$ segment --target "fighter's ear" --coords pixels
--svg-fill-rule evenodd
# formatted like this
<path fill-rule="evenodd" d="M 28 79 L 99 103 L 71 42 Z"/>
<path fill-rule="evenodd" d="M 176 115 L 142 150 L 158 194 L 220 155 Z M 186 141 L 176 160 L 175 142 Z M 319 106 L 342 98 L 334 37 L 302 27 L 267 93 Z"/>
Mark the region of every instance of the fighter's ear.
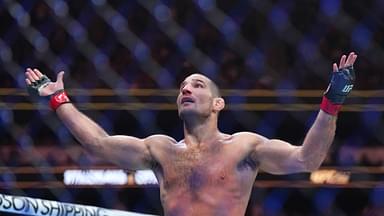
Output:
<path fill-rule="evenodd" d="M 225 102 L 223 98 L 219 97 L 215 98 L 214 97 L 213 107 L 214 105 L 214 110 L 218 112 L 222 110 L 222 108 L 223 110 L 225 106 Z"/>

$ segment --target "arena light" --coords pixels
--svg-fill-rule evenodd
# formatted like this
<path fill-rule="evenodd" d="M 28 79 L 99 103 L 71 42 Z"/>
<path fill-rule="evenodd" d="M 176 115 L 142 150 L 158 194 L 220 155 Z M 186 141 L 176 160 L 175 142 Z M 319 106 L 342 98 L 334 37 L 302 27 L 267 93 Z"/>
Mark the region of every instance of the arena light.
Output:
<path fill-rule="evenodd" d="M 82 170 L 75 169 L 71 170 L 65 170 L 64 173 L 64 178 L 63 180 L 65 185 L 123 185 L 128 183 L 128 176 L 124 170 L 113 170 L 109 169 L 103 170 Z"/>
<path fill-rule="evenodd" d="M 135 172 L 134 177 L 135 184 L 140 185 L 154 185 L 158 184 L 158 181 L 153 171 L 149 170 L 139 170 Z"/>
<path fill-rule="evenodd" d="M 311 173 L 310 178 L 311 182 L 317 184 L 348 184 L 349 182 L 350 177 L 350 173 L 336 170 L 331 170 L 325 169 L 327 170 L 318 170 Z"/>
<path fill-rule="evenodd" d="M 124 170 L 118 169 L 102 169 L 104 170 L 96 169 L 83 170 L 79 169 L 64 170 L 64 178 L 63 180 L 65 185 L 124 185 L 128 184 L 145 185 L 157 185 L 158 183 L 157 179 L 153 171 L 149 170 L 137 170 L 133 175 L 133 180 Z"/>

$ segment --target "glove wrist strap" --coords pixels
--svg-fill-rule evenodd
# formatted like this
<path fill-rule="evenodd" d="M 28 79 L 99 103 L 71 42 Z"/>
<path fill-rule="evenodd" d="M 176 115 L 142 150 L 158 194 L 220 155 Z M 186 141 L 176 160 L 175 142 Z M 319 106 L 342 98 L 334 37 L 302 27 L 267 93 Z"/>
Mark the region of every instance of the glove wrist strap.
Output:
<path fill-rule="evenodd" d="M 59 90 L 51 96 L 50 101 L 50 106 L 53 111 L 56 111 L 57 108 L 63 104 L 71 102 L 67 94 L 64 90 Z"/>
<path fill-rule="evenodd" d="M 327 113 L 331 115 L 332 115 L 336 116 L 340 110 L 342 106 L 341 104 L 333 104 L 327 97 L 323 96 L 321 105 L 320 106 L 321 110 L 322 110 Z"/>

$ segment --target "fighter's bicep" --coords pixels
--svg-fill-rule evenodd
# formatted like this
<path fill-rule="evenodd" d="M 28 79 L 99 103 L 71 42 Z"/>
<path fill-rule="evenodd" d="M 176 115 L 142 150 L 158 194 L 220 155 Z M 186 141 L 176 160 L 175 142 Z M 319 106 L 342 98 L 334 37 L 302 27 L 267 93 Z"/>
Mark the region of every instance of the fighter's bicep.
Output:
<path fill-rule="evenodd" d="M 128 136 L 116 135 L 106 137 L 99 140 L 99 145 L 97 145 L 96 153 L 111 162 L 123 167 L 127 169 L 134 170 L 141 169 L 150 168 L 152 158 L 147 144 L 144 139 Z"/>
<path fill-rule="evenodd" d="M 293 145 L 287 142 L 281 140 L 273 139 L 269 140 L 267 139 L 257 145 L 255 153 L 257 161 L 258 161 L 261 169 L 266 172 L 274 174 L 285 174 L 303 171 L 304 169 L 302 161 L 300 159 L 300 149 L 301 147 Z"/>

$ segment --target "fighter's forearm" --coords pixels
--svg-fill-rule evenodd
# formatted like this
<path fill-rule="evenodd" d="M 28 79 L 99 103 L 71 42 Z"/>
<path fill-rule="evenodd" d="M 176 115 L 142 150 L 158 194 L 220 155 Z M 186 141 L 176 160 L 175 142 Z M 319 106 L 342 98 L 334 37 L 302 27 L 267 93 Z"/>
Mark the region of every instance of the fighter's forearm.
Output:
<path fill-rule="evenodd" d="M 320 111 L 314 123 L 308 132 L 304 140 L 300 153 L 300 157 L 303 162 L 308 170 L 315 170 L 321 165 L 325 158 L 333 141 L 335 134 L 336 126 L 336 122 L 337 116 L 330 115 L 320 110 Z"/>
<path fill-rule="evenodd" d="M 62 105 L 56 109 L 56 113 L 66 126 L 76 138 L 82 145 L 87 148 L 92 149 L 93 146 L 97 145 L 97 140 L 102 137 L 109 136 L 98 124 L 82 113 L 70 103 L 62 104 Z"/>
<path fill-rule="evenodd" d="M 300 150 L 300 157 L 309 171 L 310 170 L 316 169 L 321 165 L 327 154 L 330 146 L 333 141 L 335 135 L 337 115 L 341 108 L 348 94 L 349 94 L 353 87 L 355 79 L 355 74 L 353 66 L 357 56 L 353 51 L 348 56 L 344 55 L 341 58 L 338 66 L 335 62 L 333 65 L 333 70 L 331 79 L 327 89 L 324 93 L 320 107 L 321 109 L 313 125 L 309 131 Z"/>

